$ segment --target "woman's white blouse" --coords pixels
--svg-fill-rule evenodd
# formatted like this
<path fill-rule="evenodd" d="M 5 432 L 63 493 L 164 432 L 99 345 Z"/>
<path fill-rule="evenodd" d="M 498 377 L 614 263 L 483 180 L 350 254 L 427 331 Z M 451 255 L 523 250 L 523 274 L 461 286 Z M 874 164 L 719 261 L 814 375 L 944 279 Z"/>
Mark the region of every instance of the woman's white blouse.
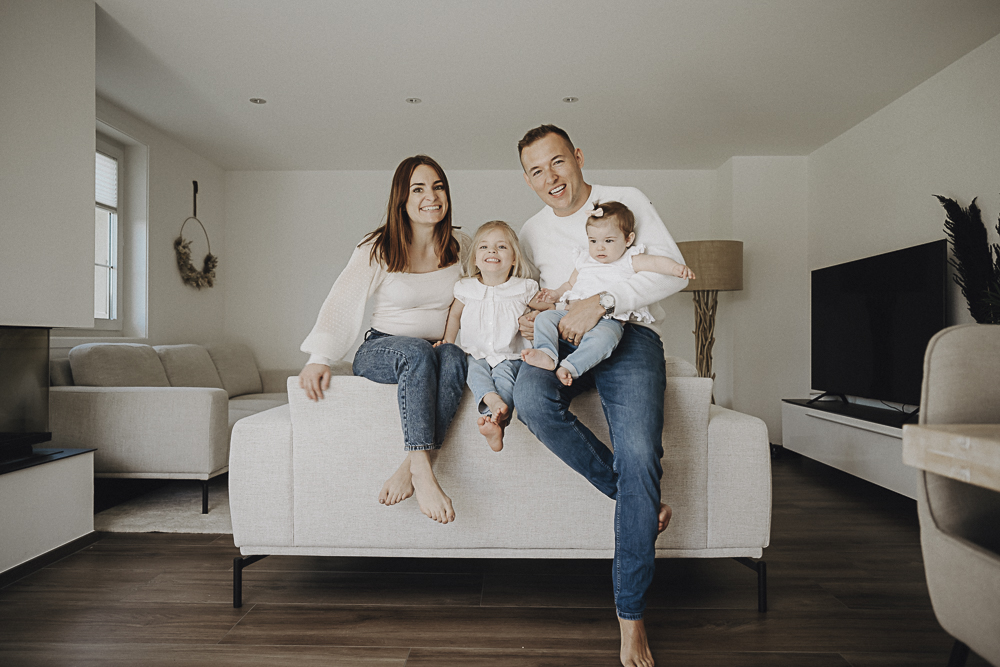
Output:
<path fill-rule="evenodd" d="M 535 280 L 522 278 L 511 278 L 501 285 L 492 287 L 484 284 L 477 278 L 463 278 L 454 287 L 454 297 L 464 304 L 461 320 L 459 343 L 463 350 L 477 359 L 486 359 L 490 366 L 495 366 L 506 359 L 520 359 L 521 350 L 532 347 L 519 333 L 518 318 L 526 312 L 529 301 L 537 294 L 539 287 Z"/>

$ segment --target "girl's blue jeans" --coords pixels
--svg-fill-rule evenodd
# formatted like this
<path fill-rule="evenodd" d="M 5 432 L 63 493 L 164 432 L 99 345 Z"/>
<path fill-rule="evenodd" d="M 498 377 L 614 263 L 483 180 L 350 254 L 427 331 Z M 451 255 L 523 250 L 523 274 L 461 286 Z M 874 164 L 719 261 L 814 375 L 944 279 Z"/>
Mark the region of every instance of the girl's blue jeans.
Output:
<path fill-rule="evenodd" d="M 539 314 L 534 321 L 534 334 L 533 347 L 546 353 L 559 365 L 566 366 L 574 380 L 610 356 L 623 336 L 623 323 L 614 319 L 602 319 L 589 331 L 585 334 L 577 348 L 565 356 L 561 365 L 559 359 L 559 339 L 558 324 L 568 311 L 562 310 L 548 310 Z"/>
<path fill-rule="evenodd" d="M 524 364 L 516 380 L 514 398 L 520 419 L 543 444 L 603 493 L 616 501 L 615 518 L 614 590 L 618 617 L 627 620 L 641 620 L 645 607 L 645 597 L 653 578 L 660 493 L 665 366 L 663 348 L 658 335 L 649 328 L 626 323 L 621 341 L 610 357 L 567 387 L 560 382 L 554 373 Z M 609 427 L 613 453 L 569 411 L 570 403 L 575 396 L 596 385 Z M 572 346 L 561 341 L 562 353 L 572 352 Z"/>
<path fill-rule="evenodd" d="M 513 395 L 515 380 L 521 366 L 522 360 L 505 360 L 491 368 L 486 359 L 476 359 L 468 354 L 468 372 L 467 383 L 473 394 L 480 413 L 486 415 L 490 415 L 491 411 L 483 402 L 483 397 L 487 394 L 493 392 L 497 393 L 508 407 L 508 419 L 513 412 Z"/>
<path fill-rule="evenodd" d="M 440 448 L 457 409 L 464 390 L 467 372 L 466 353 L 456 345 L 446 344 L 436 347 L 426 340 L 412 337 L 388 335 L 371 328 L 355 355 L 353 365 L 353 374 L 383 384 L 398 384 L 397 395 L 406 451 L 430 450 Z"/>

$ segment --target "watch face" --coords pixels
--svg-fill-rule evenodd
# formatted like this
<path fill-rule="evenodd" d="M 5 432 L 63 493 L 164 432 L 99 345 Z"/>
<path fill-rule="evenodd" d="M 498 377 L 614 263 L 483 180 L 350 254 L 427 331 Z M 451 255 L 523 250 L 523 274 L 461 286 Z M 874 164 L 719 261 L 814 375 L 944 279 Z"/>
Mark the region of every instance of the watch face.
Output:
<path fill-rule="evenodd" d="M 602 295 L 599 301 L 600 305 L 606 309 L 614 307 L 614 296 L 607 294 Z"/>

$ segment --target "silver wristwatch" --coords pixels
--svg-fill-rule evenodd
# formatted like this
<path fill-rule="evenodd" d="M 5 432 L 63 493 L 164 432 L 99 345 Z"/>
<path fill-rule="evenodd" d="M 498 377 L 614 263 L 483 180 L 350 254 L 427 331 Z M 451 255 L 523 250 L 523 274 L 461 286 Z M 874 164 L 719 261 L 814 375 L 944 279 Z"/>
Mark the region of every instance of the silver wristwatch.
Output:
<path fill-rule="evenodd" d="M 607 291 L 604 291 L 600 293 L 599 305 L 605 309 L 605 317 L 611 317 L 615 310 L 615 297 Z"/>

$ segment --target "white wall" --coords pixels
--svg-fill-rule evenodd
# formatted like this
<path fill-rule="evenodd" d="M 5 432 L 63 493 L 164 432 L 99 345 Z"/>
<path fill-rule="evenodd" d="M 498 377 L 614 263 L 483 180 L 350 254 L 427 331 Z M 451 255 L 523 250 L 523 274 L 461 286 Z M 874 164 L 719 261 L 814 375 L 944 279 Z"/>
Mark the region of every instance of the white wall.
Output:
<path fill-rule="evenodd" d="M 297 349 L 314 322 L 322 301 L 363 235 L 381 224 L 392 178 L 391 172 L 227 172 L 226 177 L 226 225 L 230 260 L 226 288 L 226 336 L 249 344 L 263 367 L 292 368 L 301 366 L 307 357 Z M 698 239 L 709 223 L 712 171 L 594 171 L 584 172 L 590 182 L 638 187 L 650 197 L 676 240 Z M 449 171 L 455 222 L 471 235 L 483 221 L 505 219 L 516 229 L 543 205 L 528 187 L 520 171 Z M 668 299 L 664 342 L 668 353 L 694 361 L 693 314 L 690 295 L 682 294 Z"/>
<path fill-rule="evenodd" d="M 224 171 L 159 131 L 103 99 L 96 98 L 97 119 L 142 146 L 148 159 L 148 205 L 136 210 L 137 219 L 131 223 L 146 228 L 146 298 L 148 315 L 145 333 L 138 341 L 150 344 L 203 343 L 223 338 L 224 310 L 224 290 L 231 260 L 227 252 L 224 223 Z M 215 287 L 199 290 L 183 284 L 177 266 L 173 243 L 185 219 L 193 213 L 192 181 L 199 181 L 198 219 L 204 224 L 211 242 L 211 252 L 220 258 Z M 192 242 L 192 261 L 200 270 L 207 247 L 205 237 L 197 223 L 190 220 L 184 229 L 184 237 Z M 54 339 L 53 347 L 73 346 L 83 340 L 75 336 L 68 339 Z M 92 264 L 92 237 L 89 246 L 78 249 Z M 88 211 L 92 207 L 93 185 L 91 181 L 88 197 Z M 90 317 L 92 323 L 92 288 L 89 289 Z M 94 136 L 93 120 L 88 132 Z M 118 337 L 102 340 L 123 340 Z M 142 299 L 130 299 L 134 304 Z"/>
<path fill-rule="evenodd" d="M 93 321 L 94 173 L 95 9 L 93 0 L 8 0 L 0 4 L 0 114 L 5 128 L 0 135 L 0 296 L 0 325 L 50 326 L 90 326 Z"/>

